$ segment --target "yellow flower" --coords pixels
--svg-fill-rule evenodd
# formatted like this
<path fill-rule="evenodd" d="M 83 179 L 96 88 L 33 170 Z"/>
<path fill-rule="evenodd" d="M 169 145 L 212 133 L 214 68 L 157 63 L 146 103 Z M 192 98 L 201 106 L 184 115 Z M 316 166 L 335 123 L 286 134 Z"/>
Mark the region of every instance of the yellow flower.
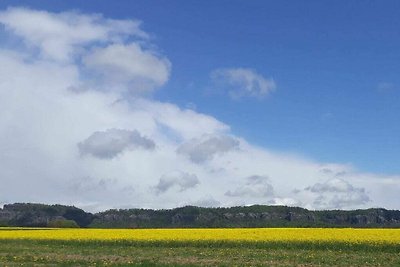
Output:
<path fill-rule="evenodd" d="M 325 228 L 253 228 L 211 229 L 34 229 L 28 228 L 2 231 L 0 227 L 0 239 L 27 239 L 46 240 L 107 241 L 236 241 L 281 242 L 303 241 L 320 242 L 342 242 L 354 244 L 373 243 L 392 243 L 400 244 L 400 229 L 359 229 L 345 228 L 341 229 Z"/>

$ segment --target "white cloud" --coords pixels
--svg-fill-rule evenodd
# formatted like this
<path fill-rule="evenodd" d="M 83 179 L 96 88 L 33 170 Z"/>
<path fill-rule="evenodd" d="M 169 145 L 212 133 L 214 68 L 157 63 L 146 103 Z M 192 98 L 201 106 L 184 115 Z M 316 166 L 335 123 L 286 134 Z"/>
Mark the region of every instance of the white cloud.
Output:
<path fill-rule="evenodd" d="M 186 204 L 189 205 L 200 207 L 219 207 L 221 206 L 221 202 L 218 201 L 211 197 L 202 197 L 202 198 L 196 201 L 193 201 Z"/>
<path fill-rule="evenodd" d="M 247 183 L 246 181 L 245 185 L 241 185 L 234 190 L 233 191 L 229 190 L 225 193 L 226 196 L 233 197 L 239 197 L 262 198 L 272 198 L 274 195 L 274 191 L 273 187 L 270 183 L 268 176 L 253 175 L 246 178 Z"/>
<path fill-rule="evenodd" d="M 272 205 L 289 206 L 294 206 L 298 207 L 303 205 L 300 201 L 293 198 L 287 197 L 279 198 L 281 197 L 275 197 L 268 201 L 267 204 Z"/>
<path fill-rule="evenodd" d="M 149 42 L 148 34 L 140 29 L 140 22 L 136 20 L 117 20 L 107 19 L 98 14 L 85 14 L 74 12 L 53 13 L 22 8 L 10 8 L 0 13 L 0 22 L 9 33 L 20 38 L 25 46 L 24 54 L 28 54 L 35 59 L 39 58 L 44 61 L 52 61 L 62 64 L 72 64 L 77 68 L 84 67 L 85 75 L 78 85 L 72 87 L 72 91 L 81 92 L 83 87 L 90 87 L 100 90 L 117 90 L 128 91 L 134 94 L 148 93 L 161 86 L 167 81 L 170 73 L 171 64 L 167 58 L 159 54 Z"/>
<path fill-rule="evenodd" d="M 0 23 L 5 25 L 7 30 L 23 39 L 27 45 L 39 48 L 43 57 L 56 60 L 67 61 L 71 59 L 75 52 L 81 50 L 83 45 L 95 42 L 101 42 L 118 41 L 129 36 L 141 38 L 146 38 L 149 36 L 139 28 L 141 22 L 134 20 L 116 20 L 106 19 L 97 14 L 87 15 L 76 12 L 71 12 L 53 13 L 23 8 L 8 8 L 7 10 L 0 13 Z"/>
<path fill-rule="evenodd" d="M 307 208 L 336 207 L 356 207 L 379 206 L 390 208 L 399 208 L 397 199 L 400 188 L 400 176 L 391 176 L 363 173 L 343 164 L 325 164 L 294 155 L 272 151 L 252 145 L 232 133 L 229 126 L 212 116 L 151 99 L 145 99 L 135 94 L 128 99 L 124 99 L 125 94 L 115 87 L 121 86 L 132 91 L 129 85 L 142 82 L 143 75 L 153 82 L 153 90 L 162 85 L 169 77 L 155 72 L 153 77 L 147 72 L 137 74 L 128 73 L 122 81 L 104 74 L 102 80 L 94 79 L 80 62 L 100 49 L 119 47 L 130 52 L 133 42 L 140 53 L 144 53 L 155 60 L 139 60 L 135 63 L 139 69 L 147 70 L 151 64 L 156 71 L 163 68 L 158 64 L 166 58 L 145 47 L 152 47 L 136 21 L 117 21 L 104 18 L 100 15 L 90 15 L 73 12 L 53 13 L 27 9 L 13 8 L 0 12 L 0 23 L 6 24 L 6 34 L 18 35 L 26 42 L 27 46 L 0 47 L 0 154 L 0 202 L 37 202 L 74 204 L 91 210 L 128 207 L 159 208 L 170 208 L 191 203 L 228 206 L 261 203 L 298 203 Z M 173 170 L 184 170 L 184 175 L 166 179 Z M 268 175 L 268 179 L 242 179 L 255 174 Z M 42 19 L 50 29 L 36 27 L 34 22 Z M 112 65 L 118 67 L 128 63 L 115 57 Z M 325 183 L 335 178 L 341 178 L 345 183 Z M 225 194 L 229 189 L 234 196 L 241 193 L 242 197 L 233 197 Z M 320 195 L 330 195 L 328 198 L 317 201 Z M 155 193 L 154 186 L 161 188 L 162 193 Z M 96 32 L 84 36 L 85 29 Z M 240 192 L 240 188 L 248 189 L 252 193 Z M 105 91 L 104 84 L 113 85 Z M 274 191 L 271 198 L 265 192 L 270 192 Z M 77 36 L 70 32 L 76 28 Z M 293 194 L 295 188 L 303 190 Z M 98 158 L 113 158 L 107 161 Z M 134 38 L 141 38 L 140 44 Z M 370 199 L 367 203 L 365 195 Z"/>
<path fill-rule="evenodd" d="M 160 127 L 172 134 L 178 140 L 198 139 L 200 136 L 211 135 L 221 135 L 229 131 L 229 126 L 209 115 L 199 113 L 189 109 L 182 109 L 175 105 L 170 103 L 165 103 L 140 99 L 135 100 L 137 101 L 132 101 L 131 107 L 136 112 L 143 112 L 152 114 L 153 117 Z"/>
<path fill-rule="evenodd" d="M 170 62 L 166 58 L 158 56 L 155 52 L 148 50 L 144 50 L 138 43 L 132 43 L 127 45 L 119 44 L 113 44 L 103 48 L 96 48 L 83 58 L 84 65 L 101 75 L 107 84 L 128 84 L 130 88 L 137 92 L 138 91 L 151 91 L 155 88 L 162 86 L 168 79 L 171 66 Z"/>
<path fill-rule="evenodd" d="M 227 90 L 229 94 L 233 99 L 237 99 L 243 97 L 254 97 L 261 98 L 271 93 L 276 89 L 276 85 L 273 79 L 268 79 L 264 77 L 258 73 L 254 70 L 245 68 L 225 68 L 214 70 L 211 74 L 211 78 L 217 87 L 222 87 L 222 89 Z"/>

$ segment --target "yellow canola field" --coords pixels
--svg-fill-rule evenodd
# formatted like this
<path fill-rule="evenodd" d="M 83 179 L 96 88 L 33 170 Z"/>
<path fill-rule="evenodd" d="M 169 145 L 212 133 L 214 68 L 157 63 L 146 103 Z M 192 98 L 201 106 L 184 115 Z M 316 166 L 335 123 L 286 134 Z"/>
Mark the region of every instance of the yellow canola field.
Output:
<path fill-rule="evenodd" d="M 230 241 L 289 242 L 301 241 L 322 242 L 336 242 L 378 244 L 400 244 L 400 229 L 357 229 L 347 228 L 343 229 L 325 228 L 241 228 L 219 229 L 40 229 L 18 228 L 13 229 L 7 228 L 0 228 L 0 239 L 24 239 L 47 240 L 95 241 Z"/>

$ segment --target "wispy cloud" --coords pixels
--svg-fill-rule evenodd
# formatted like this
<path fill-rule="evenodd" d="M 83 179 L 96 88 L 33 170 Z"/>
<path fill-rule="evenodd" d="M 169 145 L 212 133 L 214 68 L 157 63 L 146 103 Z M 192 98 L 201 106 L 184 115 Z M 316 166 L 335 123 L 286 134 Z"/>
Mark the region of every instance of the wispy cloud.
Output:
<path fill-rule="evenodd" d="M 196 175 L 183 172 L 179 171 L 175 171 L 167 174 L 165 174 L 160 178 L 158 183 L 154 188 L 157 194 L 164 193 L 170 189 L 170 188 L 177 187 L 180 192 L 184 191 L 191 188 L 195 187 L 200 183 L 199 180 Z"/>
<path fill-rule="evenodd" d="M 388 82 L 380 82 L 379 84 L 378 82 L 377 88 L 379 92 L 389 92 L 395 90 L 396 90 L 396 88 L 395 84 Z"/>
<path fill-rule="evenodd" d="M 216 90 L 220 89 L 227 91 L 231 98 L 236 99 L 244 97 L 251 97 L 262 98 L 266 96 L 275 90 L 276 86 L 275 81 L 271 78 L 266 78 L 261 75 L 254 70 L 246 68 L 223 68 L 215 70 L 211 73 L 211 78 L 217 88 Z"/>
<path fill-rule="evenodd" d="M 244 185 L 240 185 L 236 189 L 232 190 L 228 190 L 224 195 L 231 197 L 240 197 L 261 198 L 265 198 L 264 203 L 266 199 L 272 198 L 274 195 L 274 189 L 270 182 L 268 176 L 253 175 L 246 178 L 246 182 Z"/>
<path fill-rule="evenodd" d="M 187 156 L 189 159 L 195 163 L 202 163 L 213 158 L 215 155 L 219 155 L 233 150 L 239 148 L 239 141 L 231 136 L 223 135 L 204 135 L 200 138 L 195 138 L 188 141 L 179 146 L 176 153 Z"/>

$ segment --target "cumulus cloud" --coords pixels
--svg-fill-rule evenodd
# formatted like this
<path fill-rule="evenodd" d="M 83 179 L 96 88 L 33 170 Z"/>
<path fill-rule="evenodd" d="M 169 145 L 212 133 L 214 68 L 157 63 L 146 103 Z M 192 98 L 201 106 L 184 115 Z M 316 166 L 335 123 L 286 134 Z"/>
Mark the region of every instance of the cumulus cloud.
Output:
<path fill-rule="evenodd" d="M 115 129 L 109 129 L 105 131 L 97 131 L 95 132 L 85 140 L 82 142 L 78 143 L 79 150 L 82 155 L 91 155 L 98 158 L 103 159 L 111 159 L 115 157 L 123 152 L 127 150 L 133 150 L 139 148 L 147 150 L 152 150 L 156 147 L 154 141 L 148 138 L 143 136 L 136 130 L 130 131 L 131 130 Z"/>
<path fill-rule="evenodd" d="M 213 117 L 207 114 L 199 113 L 189 109 L 182 109 L 175 105 L 170 103 L 164 103 L 155 101 L 151 101 L 142 99 L 137 100 L 132 102 L 132 109 L 137 112 L 143 112 L 152 114 L 152 118 L 156 121 L 159 128 L 172 135 L 174 139 L 182 141 L 188 141 L 188 139 L 199 139 L 199 136 L 214 135 L 222 135 L 229 131 L 229 126 Z"/>
<path fill-rule="evenodd" d="M 171 66 L 169 60 L 156 54 L 154 51 L 148 50 L 144 50 L 138 43 L 132 43 L 127 45 L 119 44 L 113 44 L 103 48 L 96 48 L 83 58 L 83 62 L 87 68 L 91 69 L 105 78 L 108 83 L 129 84 L 129 87 L 134 87 L 136 91 L 142 91 L 146 92 L 163 85 L 168 79 Z"/>
<path fill-rule="evenodd" d="M 168 81 L 170 67 L 165 56 L 159 54 L 137 20 L 114 20 L 98 15 L 69 12 L 56 13 L 20 8 L 11 8 L 0 12 L 0 29 L 3 41 L 0 46 L 0 164 L 0 202 L 38 202 L 71 204 L 93 211 L 110 208 L 138 207 L 143 208 L 171 208 L 198 201 L 206 205 L 228 206 L 261 203 L 298 203 L 307 208 L 341 207 L 346 208 L 371 206 L 398 208 L 398 193 L 400 189 L 400 176 L 365 173 L 343 164 L 322 163 L 299 156 L 273 151 L 250 144 L 246 140 L 235 135 L 227 124 L 210 115 L 156 100 L 134 92 L 151 92 Z M 263 89 L 254 81 L 249 96 Z M 338 177 L 346 182 L 324 182 Z M 268 173 L 269 178 L 253 175 L 256 173 Z M 125 56 L 109 59 L 118 52 Z M 304 188 L 297 193 L 293 193 L 294 188 Z M 21 42 L 15 43 L 17 35 Z M 185 170 L 176 173 L 170 170 Z"/>
<path fill-rule="evenodd" d="M 216 155 L 220 155 L 238 148 L 239 146 L 239 141 L 231 136 L 213 136 L 205 135 L 200 138 L 196 138 L 192 139 L 178 147 L 177 153 L 187 156 L 192 162 L 197 163 L 202 163 L 208 160 L 210 160 Z"/>
<path fill-rule="evenodd" d="M 39 57 L 44 60 L 56 61 L 64 64 L 76 62 L 75 67 L 79 68 L 83 67 L 86 75 L 80 82 L 80 86 L 70 86 L 75 91 L 81 92 L 83 87 L 90 87 L 100 90 L 123 90 L 135 94 L 148 93 L 161 86 L 168 80 L 171 64 L 167 58 L 159 54 L 149 42 L 148 34 L 139 29 L 141 22 L 136 20 L 119 20 L 107 19 L 98 14 L 82 14 L 74 11 L 54 13 L 23 8 L 10 8 L 5 11 L 0 12 L 0 21 L 5 27 L 7 31 L 20 38 L 29 51 L 37 57 L 35 50 L 39 50 Z M 78 62 L 84 63 L 82 67 Z M 84 82 L 88 84 L 83 86 Z"/>
<path fill-rule="evenodd" d="M 246 178 L 247 183 L 238 187 L 232 191 L 230 190 L 225 193 L 226 196 L 233 197 L 240 197 L 263 198 L 271 198 L 274 194 L 274 189 L 270 182 L 268 176 L 253 175 Z"/>
<path fill-rule="evenodd" d="M 331 208 L 338 209 L 346 207 L 355 207 L 360 206 L 370 201 L 371 201 L 364 188 L 355 187 L 348 182 L 342 179 L 337 178 L 333 178 L 326 181 L 322 183 L 317 183 L 311 186 L 305 188 L 305 190 L 313 193 L 317 196 L 314 201 L 314 206 L 318 208 L 329 209 Z"/>
<path fill-rule="evenodd" d="M 8 8 L 7 10 L 0 13 L 0 22 L 6 26 L 6 29 L 19 37 L 29 46 L 39 48 L 42 56 L 48 58 L 56 60 L 67 61 L 73 58 L 74 53 L 82 49 L 82 45 L 95 42 L 108 42 L 111 40 L 116 41 L 130 36 L 147 39 L 148 35 L 140 29 L 140 22 L 135 20 L 119 20 L 105 19 L 102 15 L 96 14 L 87 15 L 72 11 L 57 13 L 53 13 L 25 8 Z"/>
<path fill-rule="evenodd" d="M 268 79 L 264 77 L 258 73 L 254 70 L 245 68 L 224 68 L 215 70 L 211 74 L 211 79 L 217 86 L 227 90 L 230 96 L 234 99 L 245 97 L 252 97 L 261 98 L 271 93 L 276 89 L 276 85 L 273 79 Z"/>
<path fill-rule="evenodd" d="M 200 183 L 199 180 L 195 174 L 191 174 L 184 172 L 179 171 L 175 171 L 164 175 L 160 178 L 158 184 L 153 188 L 155 189 L 157 194 L 164 193 L 170 189 L 170 188 L 175 187 L 181 192 L 191 188 L 195 187 Z"/>
<path fill-rule="evenodd" d="M 355 189 L 352 185 L 345 181 L 341 179 L 332 179 L 322 183 L 317 183 L 310 187 L 308 187 L 305 189 L 316 193 L 337 192 L 345 192 L 354 191 Z"/>

